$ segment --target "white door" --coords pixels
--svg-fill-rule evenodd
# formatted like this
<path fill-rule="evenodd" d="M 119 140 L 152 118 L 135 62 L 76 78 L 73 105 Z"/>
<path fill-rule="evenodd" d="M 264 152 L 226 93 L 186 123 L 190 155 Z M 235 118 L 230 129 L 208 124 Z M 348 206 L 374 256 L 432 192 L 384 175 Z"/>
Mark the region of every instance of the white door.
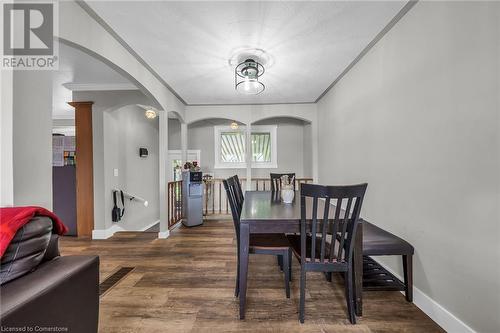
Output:
<path fill-rule="evenodd" d="M 169 171 L 167 177 L 167 181 L 177 181 L 182 179 L 182 171 L 183 167 L 182 162 L 182 154 L 181 150 L 168 150 L 168 162 L 167 168 Z M 188 150 L 187 155 L 187 161 L 197 161 L 198 165 L 202 165 L 200 160 L 201 150 Z"/>

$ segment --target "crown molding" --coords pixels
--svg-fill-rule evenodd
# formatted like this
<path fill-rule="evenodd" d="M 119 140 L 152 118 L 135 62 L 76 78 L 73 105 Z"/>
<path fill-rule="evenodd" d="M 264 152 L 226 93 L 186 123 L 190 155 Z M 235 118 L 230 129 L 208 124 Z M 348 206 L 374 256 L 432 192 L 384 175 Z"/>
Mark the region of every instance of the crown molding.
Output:
<path fill-rule="evenodd" d="M 72 91 L 108 91 L 129 90 L 140 90 L 136 86 L 130 83 L 73 83 L 64 83 L 63 86 L 68 89 Z"/>
<path fill-rule="evenodd" d="M 407 14 L 410 10 L 419 0 L 409 0 L 406 4 L 393 18 L 374 38 L 361 52 L 327 88 L 319 96 L 313 103 L 318 103 L 340 80 L 363 58 L 385 35 L 394 27 L 399 20 Z"/>
<path fill-rule="evenodd" d="M 317 103 L 313 101 L 311 102 L 280 102 L 258 103 L 230 103 L 222 104 L 224 103 L 204 104 L 187 104 L 186 106 L 194 107 L 198 107 L 219 106 L 255 106 L 276 105 L 306 105 L 315 104 Z"/>
<path fill-rule="evenodd" d="M 106 23 L 104 19 L 103 19 L 83 0 L 76 0 L 76 3 L 92 18 L 108 32 L 112 36 L 140 63 L 159 81 L 182 103 L 187 106 L 187 104 L 183 98 L 161 77 L 140 55 L 122 38 L 112 29 L 110 25 Z"/>

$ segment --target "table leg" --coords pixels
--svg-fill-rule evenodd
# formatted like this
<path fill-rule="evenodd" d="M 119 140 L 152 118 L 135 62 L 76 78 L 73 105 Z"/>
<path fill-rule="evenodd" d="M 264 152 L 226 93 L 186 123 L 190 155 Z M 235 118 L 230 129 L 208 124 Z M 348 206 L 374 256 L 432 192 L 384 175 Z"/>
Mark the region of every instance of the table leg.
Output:
<path fill-rule="evenodd" d="M 353 271 L 354 287 L 355 307 L 355 311 L 357 316 L 362 316 L 362 303 L 363 281 L 363 250 L 362 246 L 363 242 L 363 224 L 359 222 L 357 230 L 355 241 L 353 263 Z"/>
<path fill-rule="evenodd" d="M 240 223 L 240 256 L 239 279 L 239 284 L 240 292 L 239 290 L 240 310 L 240 319 L 244 319 L 245 315 L 246 296 L 247 284 L 248 263 L 249 259 L 249 225 L 246 223 Z"/>

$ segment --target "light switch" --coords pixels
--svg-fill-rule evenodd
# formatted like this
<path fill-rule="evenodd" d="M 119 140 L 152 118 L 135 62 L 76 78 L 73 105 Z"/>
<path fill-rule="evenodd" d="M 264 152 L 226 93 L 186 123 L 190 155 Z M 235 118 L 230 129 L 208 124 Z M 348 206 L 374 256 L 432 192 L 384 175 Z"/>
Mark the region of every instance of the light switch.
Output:
<path fill-rule="evenodd" d="M 116 167 L 114 170 L 113 168 L 113 173 L 115 177 L 118 177 L 118 170 Z"/>

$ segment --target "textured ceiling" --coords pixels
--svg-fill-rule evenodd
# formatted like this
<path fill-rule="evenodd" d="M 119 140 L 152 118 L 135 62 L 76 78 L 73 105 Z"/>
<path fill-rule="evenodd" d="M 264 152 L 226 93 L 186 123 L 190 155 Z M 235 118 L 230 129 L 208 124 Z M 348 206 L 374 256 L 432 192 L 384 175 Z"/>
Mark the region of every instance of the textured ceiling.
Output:
<path fill-rule="evenodd" d="M 376 1 L 270 2 L 244 1 L 232 2 L 118 1 L 91 1 L 87 4 L 122 38 L 189 104 L 237 104 L 314 102 L 322 93 L 388 23 L 406 3 L 397 1 L 380 2 Z M 266 71 L 261 80 L 267 87 L 261 95 L 247 96 L 237 93 L 234 88 L 234 67 L 229 65 L 228 61 L 236 50 L 247 47 L 265 50 L 268 57 Z"/>

